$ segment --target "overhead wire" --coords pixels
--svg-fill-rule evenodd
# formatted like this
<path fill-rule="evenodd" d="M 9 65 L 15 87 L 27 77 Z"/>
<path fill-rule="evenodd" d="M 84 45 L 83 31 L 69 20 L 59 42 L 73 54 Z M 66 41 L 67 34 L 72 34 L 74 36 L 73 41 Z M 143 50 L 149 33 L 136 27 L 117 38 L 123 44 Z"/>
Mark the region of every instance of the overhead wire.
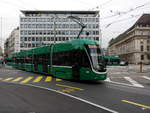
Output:
<path fill-rule="evenodd" d="M 107 28 L 111 25 L 115 23 L 116 23 L 129 20 L 130 19 L 135 18 L 141 16 L 141 14 L 137 14 L 139 15 L 130 15 L 130 17 L 118 20 L 113 21 L 106 25 L 105 24 L 105 28 Z"/>
<path fill-rule="evenodd" d="M 23 5 L 27 4 L 25 5 L 30 7 L 31 6 L 34 10 L 38 10 L 39 9 L 35 8 L 35 6 L 30 5 L 32 4 L 27 3 L 27 0 L 26 2 L 22 0 L 16 0 L 19 2 Z"/>
<path fill-rule="evenodd" d="M 146 3 L 142 4 L 144 5 L 140 5 L 134 8 L 132 8 L 126 11 L 122 12 L 120 11 L 112 15 L 100 18 L 101 19 L 107 19 L 117 16 L 121 16 L 129 13 L 139 9 L 148 5 L 150 5 L 150 2 L 148 2 Z M 111 12 L 113 11 L 111 10 L 110 10 Z"/>
<path fill-rule="evenodd" d="M 16 7 L 19 8 L 26 8 L 24 6 L 20 6 L 20 5 L 13 3 L 15 2 L 10 2 L 2 0 L 0 0 L 1 3 L 7 4 L 15 7 L 16 9 Z"/>

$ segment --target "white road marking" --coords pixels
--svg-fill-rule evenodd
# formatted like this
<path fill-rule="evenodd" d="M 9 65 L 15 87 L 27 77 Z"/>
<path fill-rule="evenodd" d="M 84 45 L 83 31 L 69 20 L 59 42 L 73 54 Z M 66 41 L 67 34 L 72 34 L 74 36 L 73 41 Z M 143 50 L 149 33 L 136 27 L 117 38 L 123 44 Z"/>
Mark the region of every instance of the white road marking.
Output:
<path fill-rule="evenodd" d="M 91 105 L 98 108 L 108 111 L 111 113 L 120 113 L 118 112 L 113 110 L 106 107 L 102 106 L 98 104 L 96 104 L 87 100 L 74 96 L 60 91 L 53 89 L 40 86 L 38 86 L 30 84 L 25 84 L 17 83 L 13 83 L 11 84 L 16 84 L 28 86 L 42 89 L 47 90 L 61 94 L 69 97 L 83 102 Z M 9 83 L 8 81 L 7 83 Z"/>
<path fill-rule="evenodd" d="M 145 76 L 141 76 L 144 78 L 148 80 L 150 80 L 150 77 Z"/>
<path fill-rule="evenodd" d="M 110 78 L 108 78 L 104 81 L 110 82 L 111 81 Z"/>
<path fill-rule="evenodd" d="M 105 80 L 104 81 L 115 84 L 127 86 L 134 87 L 139 87 L 139 85 L 128 84 L 126 83 L 119 82 L 113 81 L 109 78 L 108 78 Z M 124 78 L 122 77 L 111 77 L 112 79 L 115 78 Z M 145 87 L 140 84 L 140 88 L 144 88 Z M 148 79 L 150 79 L 149 76 Z M 131 82 L 130 81 L 130 83 L 131 83 Z M 138 82 L 138 84 L 139 84 L 139 83 Z"/>
<path fill-rule="evenodd" d="M 143 89 L 144 86 L 140 84 L 136 81 L 129 77 L 123 77 L 133 85 L 137 87 L 142 87 Z"/>
<path fill-rule="evenodd" d="M 106 79 L 105 81 L 110 83 L 122 85 L 132 87 L 138 87 L 136 86 L 132 86 L 134 85 L 124 83 L 112 81 L 111 80 L 109 81 Z"/>

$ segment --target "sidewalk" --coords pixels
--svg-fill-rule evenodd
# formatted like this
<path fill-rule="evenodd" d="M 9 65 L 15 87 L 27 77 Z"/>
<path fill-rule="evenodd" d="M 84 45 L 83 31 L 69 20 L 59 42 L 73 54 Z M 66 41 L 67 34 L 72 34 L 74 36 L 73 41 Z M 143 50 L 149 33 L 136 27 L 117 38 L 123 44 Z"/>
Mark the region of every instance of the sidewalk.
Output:
<path fill-rule="evenodd" d="M 128 66 L 109 66 L 107 67 L 107 71 L 109 76 L 115 76 L 113 77 L 118 76 L 116 77 L 127 76 L 125 75 L 130 76 L 149 76 L 150 78 L 150 65 L 143 65 L 143 70 L 144 71 L 140 72 L 140 65 L 133 65 L 129 64 Z"/>
<path fill-rule="evenodd" d="M 127 67 L 129 72 L 135 72 L 140 73 L 140 65 L 134 65 L 132 64 L 131 66 L 131 64 Z M 150 65 L 142 65 L 142 73 L 150 73 Z"/>

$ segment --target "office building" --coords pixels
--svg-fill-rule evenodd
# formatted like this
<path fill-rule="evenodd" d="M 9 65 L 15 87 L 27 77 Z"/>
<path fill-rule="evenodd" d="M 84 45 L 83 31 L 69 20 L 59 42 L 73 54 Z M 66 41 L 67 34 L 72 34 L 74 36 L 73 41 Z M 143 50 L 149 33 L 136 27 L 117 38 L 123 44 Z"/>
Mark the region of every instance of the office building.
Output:
<path fill-rule="evenodd" d="M 80 22 L 85 23 L 86 27 L 83 31 L 83 32 L 80 36 L 81 39 L 86 39 L 95 40 L 99 41 L 99 11 L 31 11 L 25 10 L 20 12 L 22 12 L 22 14 L 20 17 L 20 25 L 19 29 L 20 43 L 20 50 L 25 50 L 50 44 L 57 42 L 56 43 L 62 42 L 68 40 L 76 39 L 78 35 L 81 28 L 81 26 L 77 23 Z"/>

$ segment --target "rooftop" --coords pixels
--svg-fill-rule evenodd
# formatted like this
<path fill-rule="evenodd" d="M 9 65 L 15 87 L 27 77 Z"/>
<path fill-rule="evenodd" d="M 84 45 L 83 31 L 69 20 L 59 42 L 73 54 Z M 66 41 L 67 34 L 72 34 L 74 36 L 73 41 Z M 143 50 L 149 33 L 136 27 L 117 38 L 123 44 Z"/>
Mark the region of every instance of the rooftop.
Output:
<path fill-rule="evenodd" d="M 38 13 L 47 14 L 67 14 L 65 13 L 69 14 L 67 13 L 72 14 L 97 14 L 100 12 L 98 11 L 79 11 L 65 10 L 60 11 L 56 10 L 22 10 L 20 11 L 24 14 L 40 14 Z"/>

